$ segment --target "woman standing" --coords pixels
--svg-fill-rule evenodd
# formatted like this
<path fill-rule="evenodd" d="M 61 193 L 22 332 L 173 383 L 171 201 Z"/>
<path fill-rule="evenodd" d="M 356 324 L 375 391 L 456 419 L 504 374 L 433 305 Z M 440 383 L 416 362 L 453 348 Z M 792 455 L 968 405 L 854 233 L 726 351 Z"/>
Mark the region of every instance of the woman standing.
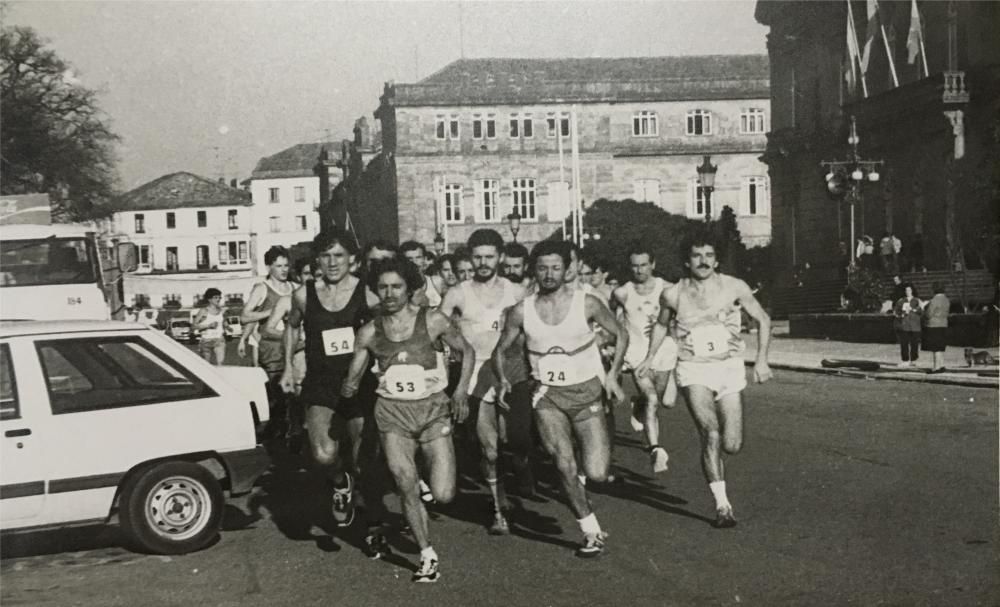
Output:
<path fill-rule="evenodd" d="M 945 286 L 943 282 L 935 282 L 933 286 L 934 295 L 925 307 L 923 313 L 925 332 L 923 343 L 926 351 L 932 352 L 932 367 L 929 373 L 939 373 L 944 372 L 944 354 L 946 343 L 950 302 L 945 293 Z"/>
<path fill-rule="evenodd" d="M 921 336 L 921 312 L 920 301 L 916 296 L 912 284 L 906 283 L 900 286 L 904 294 L 894 303 L 894 326 L 900 346 L 901 356 L 901 367 L 913 367 L 918 359 Z"/>

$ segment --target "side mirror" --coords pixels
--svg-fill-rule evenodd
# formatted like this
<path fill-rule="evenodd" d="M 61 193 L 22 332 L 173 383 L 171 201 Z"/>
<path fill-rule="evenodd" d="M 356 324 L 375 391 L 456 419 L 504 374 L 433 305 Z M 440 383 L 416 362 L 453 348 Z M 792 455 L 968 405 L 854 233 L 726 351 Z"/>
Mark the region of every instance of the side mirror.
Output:
<path fill-rule="evenodd" d="M 116 256 L 118 269 L 123 273 L 132 272 L 136 270 L 138 266 L 138 250 L 136 244 L 129 242 L 116 244 Z"/>

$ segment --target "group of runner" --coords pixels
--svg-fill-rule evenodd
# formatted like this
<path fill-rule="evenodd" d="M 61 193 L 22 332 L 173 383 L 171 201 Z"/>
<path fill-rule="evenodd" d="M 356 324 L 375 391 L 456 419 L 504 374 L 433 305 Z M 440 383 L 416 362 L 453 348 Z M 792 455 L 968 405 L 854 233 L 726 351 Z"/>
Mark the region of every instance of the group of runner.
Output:
<path fill-rule="evenodd" d="M 408 525 L 421 551 L 414 582 L 432 582 L 440 578 L 438 556 L 429 538 L 426 502 L 448 503 L 455 496 L 457 468 L 453 435 L 468 427 L 479 445 L 481 470 L 493 501 L 488 533 L 509 534 L 508 509 L 500 468 L 501 445 L 507 443 L 522 492 L 534 491 L 531 463 L 535 435 L 552 459 L 564 494 L 584 538 L 575 555 L 588 559 L 604 552 L 606 537 L 587 495 L 587 484 L 609 481 L 615 403 L 627 402 L 622 382 L 633 392 L 633 427 L 644 432 L 654 474 L 667 471 L 669 457 L 659 433 L 659 407 L 673 407 L 679 387 L 702 437 L 702 466 L 716 505 L 715 527 L 732 527 L 737 523 L 726 493 L 723 454 L 736 454 L 742 446 L 742 391 L 746 386 L 740 308 L 757 322 L 759 334 L 754 380 L 762 383 L 772 377 L 767 362 L 770 321 L 744 281 L 718 273 L 714 244 L 705 237 L 694 237 L 680 246 L 690 276 L 672 284 L 656 276 L 652 249 L 636 245 L 628 254 L 632 280 L 614 288 L 606 285 L 607 269 L 564 241 L 541 241 L 529 252 L 519 243 L 505 243 L 494 229 L 473 231 L 462 253 L 442 256 L 431 266 L 425 246 L 411 241 L 399 246 L 373 241 L 361 252 L 352 236 L 332 230 L 315 237 L 309 269 L 300 287 L 287 282 L 288 252 L 277 247 L 267 253 L 268 278 L 251 292 L 242 320 L 260 324 L 260 363 L 270 375 L 272 397 L 292 403 L 286 416 L 289 431 L 304 425 L 312 458 L 330 481 L 333 516 L 339 525 L 350 526 L 361 502 L 368 527 L 365 543 L 367 556 L 380 559 L 390 551 L 385 538 L 382 467 L 387 464 Z"/>

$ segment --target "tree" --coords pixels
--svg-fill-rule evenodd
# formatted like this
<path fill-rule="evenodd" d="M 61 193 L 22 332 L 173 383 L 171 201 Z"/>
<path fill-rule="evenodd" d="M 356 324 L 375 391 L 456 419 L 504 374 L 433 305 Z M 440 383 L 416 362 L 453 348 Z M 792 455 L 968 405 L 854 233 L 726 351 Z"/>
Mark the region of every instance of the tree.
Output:
<path fill-rule="evenodd" d="M 0 28 L 0 104 L 4 120 L 0 132 L 0 190 L 3 194 L 48 193 L 53 203 L 53 216 L 58 220 L 84 220 L 108 215 L 116 183 L 114 146 L 120 138 L 110 129 L 108 120 L 98 107 L 96 92 L 79 84 L 69 63 L 62 60 L 32 28 L 15 26 Z"/>

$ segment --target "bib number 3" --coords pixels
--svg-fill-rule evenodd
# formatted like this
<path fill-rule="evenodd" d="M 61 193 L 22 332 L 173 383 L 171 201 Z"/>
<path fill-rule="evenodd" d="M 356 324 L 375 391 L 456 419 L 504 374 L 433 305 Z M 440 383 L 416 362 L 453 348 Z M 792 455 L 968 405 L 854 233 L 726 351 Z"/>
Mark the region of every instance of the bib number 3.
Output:
<path fill-rule="evenodd" d="M 724 326 L 716 325 L 704 326 L 694 328 L 690 334 L 691 342 L 695 356 L 702 358 L 726 358 L 729 354 L 728 342 L 730 337 L 729 332 Z"/>
<path fill-rule="evenodd" d="M 354 353 L 355 336 L 354 329 L 350 327 L 344 327 L 342 328 L 330 329 L 323 331 L 322 336 L 326 356 L 335 356 Z"/>

